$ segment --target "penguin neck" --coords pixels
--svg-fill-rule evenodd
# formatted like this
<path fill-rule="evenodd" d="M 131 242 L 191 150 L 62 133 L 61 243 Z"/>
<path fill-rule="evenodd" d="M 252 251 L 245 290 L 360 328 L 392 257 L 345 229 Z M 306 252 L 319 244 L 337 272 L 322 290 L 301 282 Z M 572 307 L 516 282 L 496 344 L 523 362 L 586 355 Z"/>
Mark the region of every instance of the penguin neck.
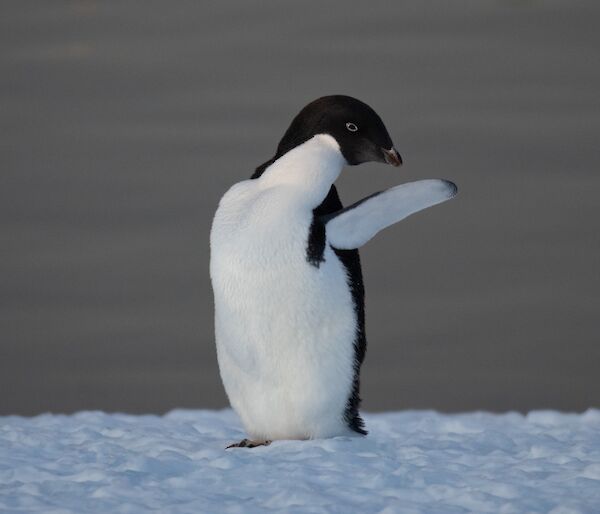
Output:
<path fill-rule="evenodd" d="M 293 187 L 301 194 L 316 208 L 326 197 L 332 185 L 339 175 L 346 162 L 337 143 L 333 137 L 323 134 L 318 134 L 284 154 L 270 165 L 259 179 L 262 186 L 267 187 L 282 185 L 288 185 Z"/>

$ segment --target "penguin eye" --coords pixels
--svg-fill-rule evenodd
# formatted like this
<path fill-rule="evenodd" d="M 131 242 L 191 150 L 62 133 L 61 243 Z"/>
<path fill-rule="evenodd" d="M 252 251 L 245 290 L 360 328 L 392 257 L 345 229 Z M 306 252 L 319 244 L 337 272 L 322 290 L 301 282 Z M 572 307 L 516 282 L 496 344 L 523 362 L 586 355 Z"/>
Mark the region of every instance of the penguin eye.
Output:
<path fill-rule="evenodd" d="M 347 122 L 349 123 L 346 123 L 346 127 L 349 131 L 354 132 L 356 132 L 358 129 L 357 125 L 351 122 Z"/>

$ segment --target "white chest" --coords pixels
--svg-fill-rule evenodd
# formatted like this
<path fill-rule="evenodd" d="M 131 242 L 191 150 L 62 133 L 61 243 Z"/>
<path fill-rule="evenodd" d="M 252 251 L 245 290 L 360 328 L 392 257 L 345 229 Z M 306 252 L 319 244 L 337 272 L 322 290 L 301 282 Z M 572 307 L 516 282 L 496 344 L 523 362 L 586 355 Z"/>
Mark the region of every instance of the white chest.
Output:
<path fill-rule="evenodd" d="M 318 268 L 308 263 L 306 253 L 312 210 L 293 189 L 284 185 L 263 189 L 254 180 L 235 185 L 224 197 L 216 214 L 211 234 L 211 276 L 215 299 L 215 322 L 217 349 L 221 375 L 232 405 L 253 437 L 270 439 L 324 437 L 347 433 L 343 416 L 352 383 L 356 322 L 352 297 L 347 282 L 346 270 L 330 247 L 326 247 L 325 260 Z"/>

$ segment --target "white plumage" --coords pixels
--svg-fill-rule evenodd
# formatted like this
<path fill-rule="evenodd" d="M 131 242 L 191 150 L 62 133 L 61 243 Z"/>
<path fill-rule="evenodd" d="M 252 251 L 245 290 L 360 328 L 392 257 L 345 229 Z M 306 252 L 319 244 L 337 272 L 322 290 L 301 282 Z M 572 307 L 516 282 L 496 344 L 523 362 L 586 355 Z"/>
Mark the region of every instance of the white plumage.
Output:
<path fill-rule="evenodd" d="M 211 260 L 210 269 L 215 298 L 215 320 L 217 351 L 221 375 L 230 401 L 252 439 L 298 439 L 328 437 L 350 432 L 344 423 L 343 416 L 352 381 L 353 347 L 355 324 L 352 300 L 346 281 L 345 269 L 330 248 L 326 249 L 325 260 L 319 268 L 309 265 L 306 258 L 306 247 L 313 209 L 322 202 L 345 163 L 336 142 L 329 136 L 317 136 L 278 159 L 259 179 L 245 181 L 233 186 L 220 201 L 211 232 Z"/>

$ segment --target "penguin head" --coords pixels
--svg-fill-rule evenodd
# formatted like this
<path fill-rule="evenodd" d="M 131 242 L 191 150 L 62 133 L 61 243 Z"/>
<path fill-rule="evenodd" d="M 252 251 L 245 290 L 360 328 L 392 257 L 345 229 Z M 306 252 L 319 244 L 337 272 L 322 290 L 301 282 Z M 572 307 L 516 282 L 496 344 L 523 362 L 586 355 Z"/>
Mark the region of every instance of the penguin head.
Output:
<path fill-rule="evenodd" d="M 278 146 L 276 158 L 279 157 L 318 134 L 327 134 L 334 138 L 338 144 L 342 154 L 349 165 L 356 165 L 367 162 L 384 162 L 399 167 L 402 163 L 402 159 L 396 150 L 385 126 L 378 114 L 368 105 L 352 97 L 341 95 L 323 96 L 306 105 L 297 115 L 284 135 Z"/>

